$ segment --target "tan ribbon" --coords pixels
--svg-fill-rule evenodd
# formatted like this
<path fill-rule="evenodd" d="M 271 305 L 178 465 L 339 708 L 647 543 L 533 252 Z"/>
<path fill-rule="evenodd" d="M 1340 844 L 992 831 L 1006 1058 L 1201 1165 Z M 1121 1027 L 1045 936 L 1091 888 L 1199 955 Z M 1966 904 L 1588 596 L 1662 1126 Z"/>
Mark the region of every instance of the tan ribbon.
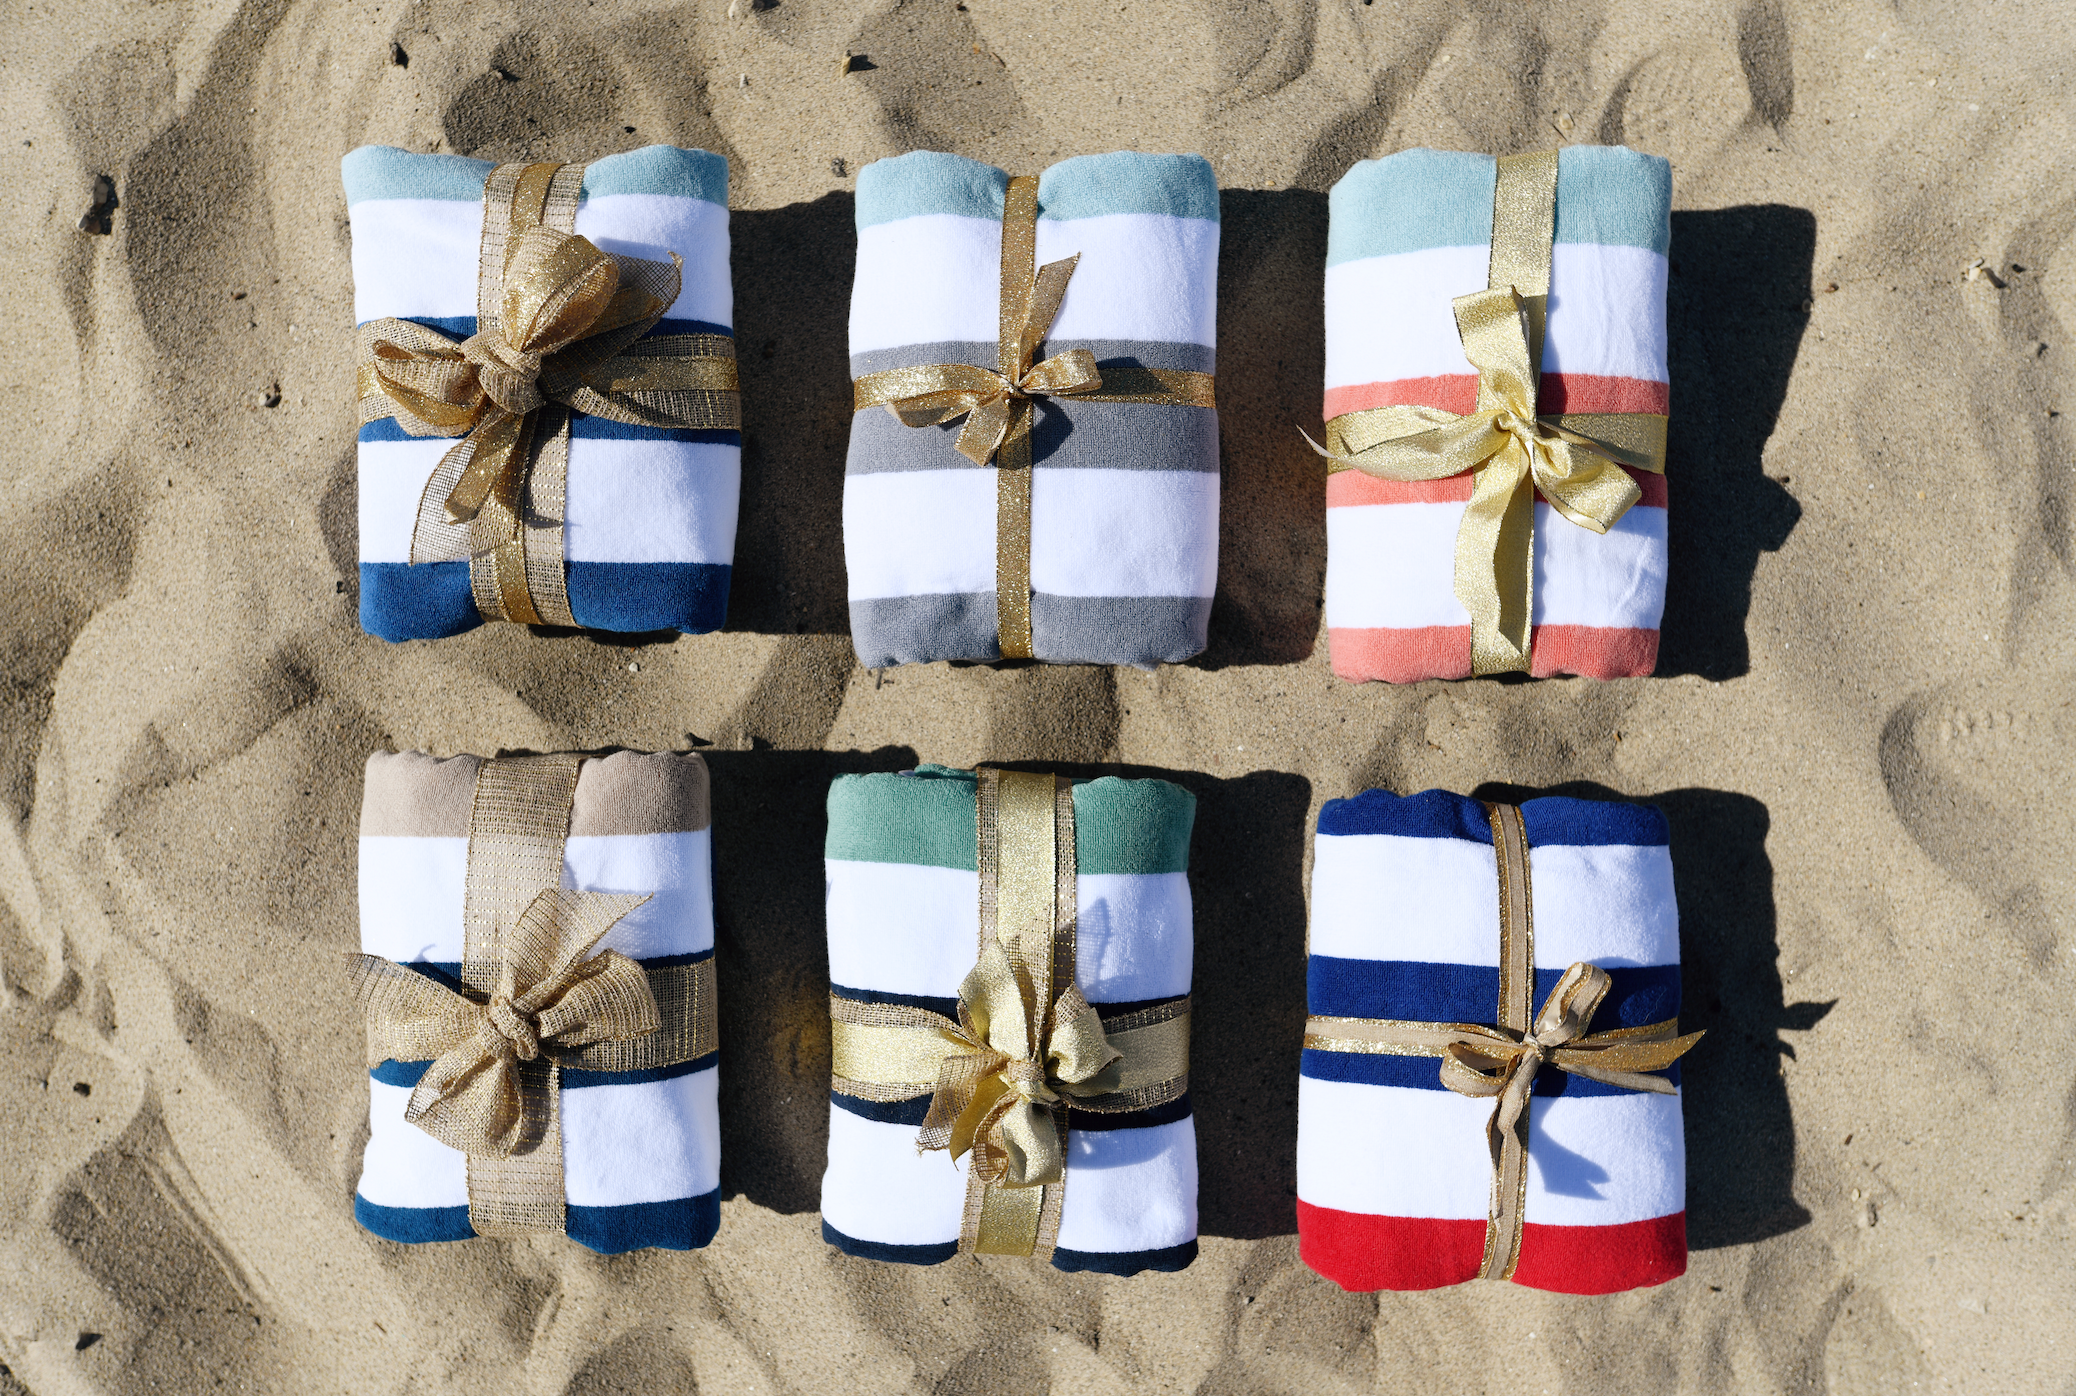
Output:
<path fill-rule="evenodd" d="M 1575 414 L 1538 417 L 1536 410 L 1549 284 L 1558 162 L 1557 151 L 1547 151 L 1498 159 L 1488 290 L 1455 298 L 1454 311 L 1466 358 L 1480 371 L 1475 412 L 1462 416 L 1434 407 L 1390 406 L 1343 414 L 1327 423 L 1327 445 L 1310 444 L 1329 461 L 1329 474 L 1349 468 L 1394 481 L 1428 481 L 1472 472 L 1476 478 L 1456 543 L 1453 590 L 1472 617 L 1472 657 L 1474 674 L 1529 670 L 1532 611 L 1534 500 L 1538 492 L 1569 522 L 1605 534 L 1642 495 L 1623 466 L 1663 474 L 1665 459 L 1665 417 L 1654 414 Z"/>
<path fill-rule="evenodd" d="M 650 897 L 541 886 L 511 915 L 517 891 L 552 868 L 558 884 L 578 757 L 552 756 L 485 761 L 479 769 L 469 839 L 462 993 L 379 955 L 349 956 L 351 980 L 366 1014 L 367 1062 L 432 1060 L 407 1103 L 405 1119 L 467 1157 L 471 1224 L 483 1236 L 564 1230 L 566 1212 L 559 1116 L 561 1070 L 627 1071 L 675 1065 L 716 1051 L 712 960 L 648 970 L 618 951 L 590 952 L 619 920 Z"/>
<path fill-rule="evenodd" d="M 682 263 L 675 252 L 668 263 L 607 253 L 572 231 L 583 165 L 510 164 L 498 166 L 486 180 L 476 333 L 461 342 L 411 321 L 385 317 L 360 327 L 359 397 L 362 422 L 393 416 L 411 436 L 462 437 L 435 468 L 421 502 L 409 559 L 413 562 L 470 559 L 474 597 L 486 619 L 569 625 L 562 520 L 571 411 L 655 427 L 740 429 L 733 339 L 711 334 L 644 337 L 678 297 Z"/>
<path fill-rule="evenodd" d="M 997 467 L 997 579 L 998 645 L 1002 658 L 1033 658 L 1030 613 L 1030 512 L 1033 400 L 1051 395 L 1079 400 L 1215 407 L 1212 374 L 1127 367 L 1099 370 L 1091 351 L 1073 348 L 1034 364 L 1033 357 L 1046 338 L 1080 254 L 1034 269 L 1038 178 L 1012 177 L 1005 194 L 1001 255 L 998 364 L 994 369 L 965 364 L 922 365 L 867 374 L 854 383 L 854 412 L 882 405 L 909 428 L 927 427 L 966 417 L 954 447 L 976 465 Z"/>
<path fill-rule="evenodd" d="M 982 909 L 977 964 L 961 985 L 957 1022 L 925 1009 L 832 997 L 832 1085 L 840 1093 L 883 1102 L 931 1097 L 917 1147 L 972 1155 L 960 1249 L 991 1254 L 1050 1255 L 1063 1199 L 1068 1108 L 1106 1114 L 1139 1111 L 1180 1098 L 1187 1090 L 1189 1008 L 1186 997 L 1103 1022 L 1074 984 L 1076 891 L 1071 783 L 1063 778 L 983 769 L 975 791 Z"/>
<path fill-rule="evenodd" d="M 1499 876 L 1501 953 L 1498 1027 L 1470 1024 L 1314 1016 L 1308 1020 L 1304 1046 L 1311 1050 L 1440 1057 L 1440 1081 L 1451 1090 L 1470 1097 L 1496 1099 L 1486 1129 L 1494 1176 L 1481 1278 L 1511 1279 L 1518 1261 L 1524 1212 L 1530 1099 L 1537 1070 L 1545 1064 L 1627 1090 L 1674 1094 L 1676 1088 L 1659 1074 L 1701 1040 L 1702 1032 L 1679 1036 L 1677 1020 L 1590 1034 L 1586 1031 L 1612 980 L 1605 970 L 1584 961 L 1569 966 L 1531 1021 L 1534 955 L 1528 846 L 1518 806 L 1488 804 Z"/>

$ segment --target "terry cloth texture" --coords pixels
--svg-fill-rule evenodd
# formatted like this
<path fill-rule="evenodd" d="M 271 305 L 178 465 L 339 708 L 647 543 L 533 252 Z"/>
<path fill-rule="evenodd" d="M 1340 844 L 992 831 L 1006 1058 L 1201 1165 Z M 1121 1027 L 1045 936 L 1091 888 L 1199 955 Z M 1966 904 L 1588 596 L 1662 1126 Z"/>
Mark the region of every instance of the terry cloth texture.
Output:
<path fill-rule="evenodd" d="M 569 1236 L 598 1252 L 615 1253 L 646 1247 L 688 1249 L 706 1245 L 719 1227 L 717 1055 L 628 1073 L 563 1071 L 560 1098 Z M 619 753 L 581 763 L 565 854 L 562 885 L 585 890 L 653 895 L 614 926 L 595 949 L 616 949 L 648 966 L 693 963 L 713 955 L 708 776 L 698 755 Z M 454 986 L 460 984 L 468 832 L 478 757 L 442 759 L 412 753 L 377 753 L 368 760 L 360 840 L 359 890 L 363 948 Z M 429 1062 L 386 1061 L 371 1071 L 371 1131 L 355 1202 L 356 1217 L 369 1231 L 398 1242 L 444 1241 L 471 1238 L 465 1156 L 404 1120 L 405 1105 Z"/>
<path fill-rule="evenodd" d="M 1356 164 L 1331 191 L 1326 297 L 1325 417 L 1391 405 L 1430 406 L 1465 415 L 1476 408 L 1477 376 L 1462 349 L 1451 301 L 1487 286 L 1496 163 L 1491 156 L 1415 149 Z M 1671 177 L 1666 160 L 1621 148 L 1578 146 L 1560 151 L 1551 286 L 1538 404 L 1540 413 L 1667 413 L 1669 397 L 1665 316 Z M 1472 672 L 1470 616 L 1454 594 L 1454 543 L 1474 483 L 1468 474 L 1419 484 L 1392 482 L 1347 469 L 1328 477 L 1326 610 L 1333 669 L 1343 679 L 1399 682 L 1466 677 Z M 1535 506 L 1531 673 L 1607 678 L 1650 675 L 1655 665 L 1666 578 L 1666 482 L 1662 475 L 1632 470 L 1643 496 L 1605 536 L 1570 523 L 1539 498 Z"/>
<path fill-rule="evenodd" d="M 717 630 L 724 621 L 739 500 L 740 432 L 637 426 L 578 413 L 571 418 L 565 532 L 567 587 L 573 617 L 581 627 L 616 632 Z M 341 164 L 351 223 L 356 322 L 396 316 L 460 338 L 475 332 L 483 190 L 490 162 L 370 146 L 346 155 Z M 586 169 L 573 230 L 608 252 L 663 261 L 674 251 L 683 259 L 681 294 L 650 334 L 733 333 L 726 160 L 705 151 L 654 146 L 593 161 Z M 454 439 L 408 436 L 392 418 L 362 425 L 359 436 L 360 621 L 367 632 L 392 641 L 457 635 L 482 623 L 472 598 L 465 560 L 409 565 L 410 542 L 423 488 Z"/>
<path fill-rule="evenodd" d="M 1300 1255 L 1312 1268 L 1351 1291 L 1430 1288 L 1471 1280 L 1480 1270 L 1492 1176 L 1485 1126 L 1494 1104 L 1445 1089 L 1436 1057 L 1306 1051 L 1302 1053 L 1297 1164 Z M 1375 789 L 1322 808 L 1315 848 L 1308 987 L 1311 1014 L 1493 1025 L 1499 1003 L 1499 917 L 1496 863 L 1487 813 L 1479 802 L 1437 790 L 1404 798 Z M 1525 1218 L 1516 1283 L 1571 1293 L 1607 1293 L 1660 1283 L 1686 1270 L 1684 1155 L 1680 1096 L 1627 1091 L 1545 1067 L 1531 1094 Z M 1578 960 L 1597 964 L 1613 978 L 1589 1031 L 1644 1025 L 1678 1016 L 1680 996 L 1677 914 L 1665 819 L 1651 806 L 1544 797 L 1520 806 L 1530 851 L 1536 1011 L 1565 969 Z M 1679 1064 L 1664 1073 L 1677 1087 Z"/>
<path fill-rule="evenodd" d="M 1151 666 L 1185 659 L 1203 650 L 1216 577 L 1220 479 L 1216 413 L 1202 407 L 1038 399 L 1034 418 L 1030 566 L 1033 651 L 1039 660 Z M 1081 255 L 1039 358 L 1082 347 L 1104 365 L 1214 373 L 1219 201 L 1213 169 L 1202 157 L 1119 153 L 1071 158 L 1039 176 L 1036 264 Z M 853 414 L 843 517 L 853 639 L 863 665 L 996 658 L 996 476 L 952 448 L 963 418 L 938 428 L 908 428 L 882 407 Z M 859 174 L 856 207 L 859 247 L 849 329 L 852 377 L 922 364 L 998 365 L 1001 219 L 1009 174 L 956 155 L 917 152 L 868 164 Z"/>
<path fill-rule="evenodd" d="M 839 777 L 830 788 L 826 865 L 831 992 L 859 1001 L 918 1005 L 956 1019 L 959 986 L 976 962 L 979 924 L 974 773 L 927 765 L 913 772 Z M 1078 916 L 1076 983 L 1105 1020 L 1189 993 L 1192 969 L 1192 905 L 1186 869 L 1196 800 L 1167 781 L 1105 778 L 1074 785 Z M 1171 1104 L 1130 1115 L 1071 1113 L 1056 1269 L 1121 1275 L 1182 1269 L 1197 1253 L 1197 1160 L 1188 1095 Z M 954 1163 L 946 1152 L 918 1153 L 915 1140 L 930 1099 L 883 1105 L 832 1092 L 829 1155 L 822 1196 L 823 1237 L 847 1254 L 914 1264 L 937 1264 L 955 1255 L 966 1194 L 968 1156 Z"/>

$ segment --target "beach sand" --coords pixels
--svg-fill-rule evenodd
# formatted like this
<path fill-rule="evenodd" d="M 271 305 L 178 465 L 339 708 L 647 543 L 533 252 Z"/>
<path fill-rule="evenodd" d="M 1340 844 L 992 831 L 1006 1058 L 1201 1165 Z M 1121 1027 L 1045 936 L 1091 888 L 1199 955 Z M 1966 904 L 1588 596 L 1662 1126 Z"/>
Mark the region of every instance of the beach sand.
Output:
<path fill-rule="evenodd" d="M 1600 0 L 1547 7 L 1416 0 L 819 3 L 815 0 L 7 3 L 0 365 L 13 424 L 0 443 L 0 1393 L 1206 1392 L 2068 1392 L 2076 1378 L 2075 863 L 2066 799 L 2076 736 L 2076 47 L 2061 6 Z M 848 646 L 840 533 L 852 192 L 860 165 L 924 145 L 1023 170 L 1115 147 L 1204 153 L 1225 188 L 1221 278 L 1222 560 L 1209 652 L 1162 672 L 933 666 L 866 673 Z M 1671 817 L 1687 965 L 1685 1025 L 1710 1031 L 1685 1068 L 1691 1270 L 1656 1290 L 1588 1300 L 1500 1286 L 1349 1296 L 1301 1266 L 1292 1229 L 1308 828 L 1322 802 L 1370 787 L 1612 793 L 1659 802 Z M 729 631 L 632 645 L 493 626 L 450 641 L 388 646 L 357 629 L 350 272 L 338 157 L 367 142 L 495 157 L 587 158 L 662 141 L 729 158 L 747 448 Z M 1176 779 L 1198 793 L 1196 1107 L 1203 1165 L 1201 1258 L 1186 1272 L 1118 1280 L 987 1258 L 916 1270 L 842 1258 L 819 1240 L 828 1045 L 818 862 L 828 778 L 922 761 L 1033 760 Z M 1415 144 L 1504 153 L 1575 141 L 1624 142 L 1673 161 L 1671 590 L 1656 678 L 1350 687 L 1330 676 L 1321 621 L 1322 471 L 1296 429 L 1318 430 L 1325 192 L 1351 162 Z M 560 1238 L 403 1248 L 364 1235 L 351 1219 L 368 1093 L 339 953 L 356 945 L 355 827 L 368 751 L 699 747 L 713 769 L 723 1057 L 724 1226 L 709 1250 L 602 1258 Z"/>

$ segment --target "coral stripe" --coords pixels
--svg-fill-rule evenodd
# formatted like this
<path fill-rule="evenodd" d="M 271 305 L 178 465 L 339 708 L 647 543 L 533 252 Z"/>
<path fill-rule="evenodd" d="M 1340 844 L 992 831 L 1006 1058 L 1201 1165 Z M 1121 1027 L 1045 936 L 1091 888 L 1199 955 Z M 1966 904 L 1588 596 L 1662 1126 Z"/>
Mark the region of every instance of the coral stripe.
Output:
<path fill-rule="evenodd" d="M 1621 376 L 1554 373 L 1542 375 L 1538 395 L 1538 411 L 1545 413 L 1650 413 L 1664 415 L 1669 412 L 1669 383 Z M 1395 380 L 1329 388 L 1324 393 L 1323 417 L 1328 420 L 1350 412 L 1397 405 L 1430 406 L 1465 415 L 1476 408 L 1478 377 L 1472 373 Z"/>
<path fill-rule="evenodd" d="M 1356 682 L 1376 680 L 1395 683 L 1468 678 L 1471 673 L 1471 629 L 1468 625 L 1409 628 L 1333 628 L 1328 633 L 1333 672 L 1339 677 Z M 1649 676 L 1655 669 L 1660 634 L 1659 630 L 1571 625 L 1542 625 L 1531 631 L 1531 672 L 1536 678 L 1572 674 L 1599 679 Z"/>
<path fill-rule="evenodd" d="M 1483 1219 L 1400 1218 L 1348 1212 L 1311 1205 L 1300 1198 L 1297 1207 L 1301 1258 L 1314 1270 L 1350 1292 L 1429 1289 L 1473 1280 L 1482 1264 L 1485 1226 Z M 1607 1294 L 1659 1284 L 1683 1274 L 1688 1263 L 1683 1212 L 1636 1222 L 1605 1226 L 1555 1226 L 1525 1223 L 1514 1282 L 1532 1288 L 1578 1294 Z"/>
<path fill-rule="evenodd" d="M 1474 487 L 1473 476 L 1465 474 L 1429 481 L 1405 482 L 1380 479 L 1356 470 L 1342 470 L 1328 477 L 1326 492 L 1326 507 L 1469 501 Z M 1629 470 L 1643 494 L 1638 507 L 1666 508 L 1668 502 L 1665 476 L 1645 471 Z"/>

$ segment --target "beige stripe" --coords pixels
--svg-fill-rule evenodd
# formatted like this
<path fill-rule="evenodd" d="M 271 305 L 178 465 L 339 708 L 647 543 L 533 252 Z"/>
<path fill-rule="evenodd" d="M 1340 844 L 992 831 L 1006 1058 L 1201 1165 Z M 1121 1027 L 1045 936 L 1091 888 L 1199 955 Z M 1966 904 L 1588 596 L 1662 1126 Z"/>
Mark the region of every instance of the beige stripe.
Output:
<path fill-rule="evenodd" d="M 618 753 L 582 761 L 569 832 L 574 836 L 695 832 L 710 824 L 709 780 L 703 760 L 695 752 Z M 369 836 L 466 837 L 479 757 L 468 755 L 440 759 L 419 752 L 379 753 L 368 757 L 360 833 Z"/>

